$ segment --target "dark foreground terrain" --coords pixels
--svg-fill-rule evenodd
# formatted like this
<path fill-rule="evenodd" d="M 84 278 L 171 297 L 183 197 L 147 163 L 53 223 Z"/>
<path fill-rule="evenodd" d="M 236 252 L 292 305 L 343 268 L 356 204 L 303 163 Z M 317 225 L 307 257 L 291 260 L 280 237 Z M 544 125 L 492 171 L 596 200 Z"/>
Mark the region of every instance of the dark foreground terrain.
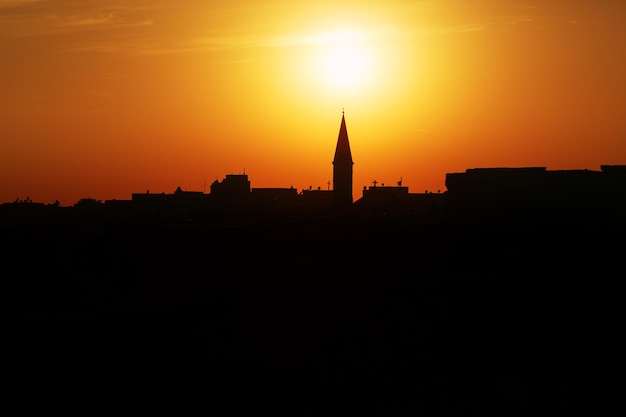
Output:
<path fill-rule="evenodd" d="M 7 398 L 22 409 L 77 410 L 86 414 L 105 409 L 119 412 L 191 408 L 210 415 L 274 414 L 301 415 L 409 416 L 570 414 L 584 403 L 593 404 L 591 393 L 604 385 L 599 370 L 615 369 L 616 334 L 620 331 L 618 282 L 623 279 L 624 240 L 620 230 L 583 228 L 483 229 L 324 222 L 320 220 L 276 225 L 225 227 L 79 225 L 46 227 L 6 228 L 2 234 L 4 380 L 8 383 Z"/>

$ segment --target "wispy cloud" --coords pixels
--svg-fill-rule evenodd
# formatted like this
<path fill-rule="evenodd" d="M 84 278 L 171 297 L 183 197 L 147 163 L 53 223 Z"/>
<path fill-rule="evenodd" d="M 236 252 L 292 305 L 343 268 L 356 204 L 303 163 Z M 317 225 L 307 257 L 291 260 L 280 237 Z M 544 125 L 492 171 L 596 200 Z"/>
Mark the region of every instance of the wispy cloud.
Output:
<path fill-rule="evenodd" d="M 263 39 L 260 46 L 271 47 L 282 47 L 333 44 L 342 43 L 355 43 L 373 40 L 379 40 L 392 37 L 398 34 L 397 30 L 388 26 L 383 26 L 379 27 L 357 28 L 352 29 L 348 28 L 344 29 L 285 35 L 274 36 Z"/>
<path fill-rule="evenodd" d="M 191 53 L 203 53 L 233 49 L 258 48 L 283 48 L 313 46 L 335 43 L 354 43 L 394 36 L 394 30 L 390 28 L 371 28 L 367 29 L 347 29 L 331 31 L 315 31 L 295 33 L 267 33 L 262 31 L 237 34 L 226 32 L 214 32 L 184 40 L 167 45 L 144 45 L 145 47 L 137 52 L 141 54 L 152 55 Z"/>
<path fill-rule="evenodd" d="M 111 12 L 102 12 L 97 15 L 87 16 L 71 16 L 63 23 L 68 26 L 78 26 L 97 25 L 101 25 L 111 23 L 123 23 L 123 19 Z"/>
<path fill-rule="evenodd" d="M 119 28 L 140 26 L 152 24 L 148 11 L 153 9 L 144 7 L 127 5 L 120 6 L 105 0 L 78 3 L 65 0 L 57 1 L 35 0 L 0 0 L 0 36 L 6 38 L 17 37 L 42 36 L 60 34 L 105 28 Z"/>
<path fill-rule="evenodd" d="M 4 8 L 20 6 L 22 5 L 41 2 L 46 0 L 0 0 L 0 8 Z"/>
<path fill-rule="evenodd" d="M 0 48 L 19 49 L 45 49 L 49 52 L 83 52 L 134 53 L 159 45 L 151 28 L 154 24 L 153 16 L 158 12 L 159 5 L 157 1 L 154 6 L 146 6 L 135 0 L 120 2 L 108 0 L 0 0 Z"/>
<path fill-rule="evenodd" d="M 442 35 L 463 33 L 483 31 L 488 27 L 483 24 L 461 24 L 459 25 L 443 26 L 422 28 L 415 30 L 415 33 L 419 35 L 429 36 Z"/>
<path fill-rule="evenodd" d="M 264 13 L 274 16 L 293 16 L 305 25 L 307 20 L 295 12 L 299 3 L 259 3 L 252 0 L 238 1 L 214 7 L 184 0 L 180 0 L 174 4 L 165 0 L 124 0 L 0 0 L 0 46 L 15 46 L 24 39 L 32 45 L 46 45 L 49 49 L 61 51 L 90 51 L 152 55 L 207 53 L 221 50 L 255 48 L 284 48 L 321 45 L 325 43 L 400 40 L 417 36 L 450 36 L 532 23 L 541 18 L 539 2 L 528 0 L 524 3 L 502 0 L 503 3 L 483 0 L 472 2 L 464 0 L 425 0 L 418 2 L 404 2 L 372 7 L 364 24 L 335 31 L 327 26 L 310 26 L 306 30 L 292 22 L 279 28 L 254 16 Z M 376 7 L 386 11 L 393 10 L 389 15 L 399 18 L 398 26 L 392 26 L 392 20 L 377 20 Z M 449 14 L 460 6 L 464 13 Z M 228 24 L 224 23 L 225 18 L 231 19 Z M 312 10 L 311 4 L 304 2 Z"/>
<path fill-rule="evenodd" d="M 46 37 L 45 44 L 59 51 L 94 51 L 112 53 L 127 53 L 148 55 L 204 53 L 221 50 L 255 48 L 283 48 L 322 45 L 326 43 L 377 41 L 411 36 L 412 29 L 400 29 L 389 25 L 367 26 L 333 30 L 328 27 L 315 27 L 314 22 L 308 29 L 292 31 L 293 27 L 276 28 L 259 20 L 250 20 L 250 13 L 260 13 L 262 6 L 255 2 L 240 2 L 219 8 L 193 6 L 189 4 L 172 6 L 161 0 L 156 0 L 147 6 L 134 0 L 120 3 L 109 0 L 86 0 L 80 3 L 73 0 L 4 0 L 4 4 L 14 6 L 0 9 L 0 44 L 10 44 L 17 38 L 31 38 L 33 46 Z M 466 32 L 483 30 L 484 26 L 470 24 L 421 29 L 419 33 L 428 35 Z M 262 10 L 267 13 L 268 7 L 275 15 L 283 15 L 294 10 L 296 6 L 275 3 L 270 5 L 264 5 Z M 216 22 L 223 16 L 237 16 L 233 25 L 226 26 Z M 155 25 L 155 21 L 160 25 L 158 30 L 140 29 Z M 169 24 L 175 26 L 174 30 L 162 30 Z M 49 38 L 56 36 L 59 42 L 51 42 Z M 166 15 L 161 9 L 165 4 L 168 8 Z M 180 21 L 189 21 L 187 26 L 180 25 Z M 82 35 L 73 37 L 65 36 L 72 34 Z"/>

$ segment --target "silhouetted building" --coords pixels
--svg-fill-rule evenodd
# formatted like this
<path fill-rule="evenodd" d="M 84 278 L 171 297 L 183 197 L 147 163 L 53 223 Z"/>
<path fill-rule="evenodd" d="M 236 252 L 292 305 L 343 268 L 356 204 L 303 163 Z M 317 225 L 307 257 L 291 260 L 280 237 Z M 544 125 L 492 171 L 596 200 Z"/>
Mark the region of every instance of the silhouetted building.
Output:
<path fill-rule="evenodd" d="M 78 201 L 78 202 L 74 204 L 74 207 L 77 208 L 89 210 L 95 210 L 100 209 L 105 205 L 102 201 L 91 198 L 83 198 Z"/>
<path fill-rule="evenodd" d="M 299 195 L 298 208 L 298 214 L 321 215 L 328 215 L 333 207 L 334 197 L 334 191 L 330 190 L 314 189 L 311 188 L 303 190 Z"/>
<path fill-rule="evenodd" d="M 181 207 L 191 207 L 198 208 L 203 206 L 205 202 L 205 194 L 199 191 L 185 191 L 180 188 L 182 187 L 177 187 L 173 194 L 159 193 L 151 193 L 148 191 L 145 193 L 132 193 L 132 201 L 138 206 L 158 206 Z"/>
<path fill-rule="evenodd" d="M 227 174 L 225 178 L 220 182 L 217 180 L 214 181 L 210 188 L 211 195 L 218 197 L 225 197 L 229 198 L 238 197 L 245 197 L 249 195 L 251 191 L 250 183 L 247 174 Z"/>
<path fill-rule="evenodd" d="M 354 202 L 354 212 L 362 217 L 381 219 L 390 218 L 401 218 L 410 219 L 420 216 L 428 215 L 430 218 L 434 214 L 440 212 L 444 201 L 444 194 L 438 193 L 409 193 L 408 187 L 402 186 L 400 180 L 397 186 L 377 186 L 376 180 L 373 186 L 363 188 L 363 194 L 361 198 Z"/>
<path fill-rule="evenodd" d="M 531 225 L 602 225 L 607 226 L 616 221 L 623 224 L 625 220 L 620 220 L 620 215 L 626 207 L 626 167 L 617 165 L 603 165 L 600 171 L 586 170 L 548 170 L 544 167 L 499 168 L 478 168 L 468 169 L 463 173 L 446 173 L 447 194 L 446 199 L 447 215 L 451 218 L 475 225 L 515 225 L 523 227 Z"/>
<path fill-rule="evenodd" d="M 353 162 L 350 148 L 345 120 L 345 116 L 342 112 L 342 118 L 333 163 L 333 189 L 335 202 L 338 208 L 350 207 L 353 202 L 352 190 L 353 180 Z"/>

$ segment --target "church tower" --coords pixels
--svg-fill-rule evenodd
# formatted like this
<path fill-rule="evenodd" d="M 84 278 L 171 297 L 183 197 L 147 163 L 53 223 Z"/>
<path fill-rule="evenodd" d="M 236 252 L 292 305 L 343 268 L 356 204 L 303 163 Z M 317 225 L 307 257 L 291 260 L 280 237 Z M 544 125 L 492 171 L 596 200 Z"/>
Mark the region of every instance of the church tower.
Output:
<path fill-rule="evenodd" d="M 334 157 L 333 164 L 333 186 L 334 200 L 337 207 L 349 207 L 353 201 L 352 191 L 353 181 L 353 164 L 346 126 L 344 114 L 342 110 L 342 118 Z"/>

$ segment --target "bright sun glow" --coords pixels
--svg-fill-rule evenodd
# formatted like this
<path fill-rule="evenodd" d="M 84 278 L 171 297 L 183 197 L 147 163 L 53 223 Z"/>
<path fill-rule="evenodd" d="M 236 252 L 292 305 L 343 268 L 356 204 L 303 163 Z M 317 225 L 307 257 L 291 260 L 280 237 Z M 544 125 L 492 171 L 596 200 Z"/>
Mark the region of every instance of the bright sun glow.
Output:
<path fill-rule="evenodd" d="M 322 61 L 322 70 L 324 75 L 334 86 L 341 87 L 352 87 L 360 85 L 367 76 L 368 62 L 366 51 L 362 48 L 355 45 L 347 44 L 339 44 L 328 49 Z"/>
<path fill-rule="evenodd" d="M 316 60 L 319 66 L 315 69 L 323 84 L 331 88 L 348 89 L 363 87 L 371 81 L 373 60 L 371 52 L 367 47 L 364 37 L 356 32 L 343 31 L 319 35 L 317 39 L 320 49 Z"/>

